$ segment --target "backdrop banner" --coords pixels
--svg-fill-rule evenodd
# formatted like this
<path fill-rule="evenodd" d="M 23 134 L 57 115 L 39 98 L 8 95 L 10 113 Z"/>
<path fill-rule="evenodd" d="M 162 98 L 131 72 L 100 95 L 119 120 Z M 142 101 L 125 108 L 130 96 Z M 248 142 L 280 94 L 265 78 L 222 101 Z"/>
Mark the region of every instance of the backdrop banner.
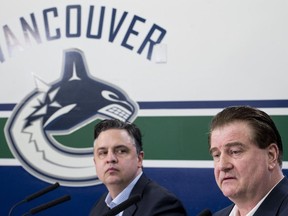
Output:
<path fill-rule="evenodd" d="M 0 215 L 8 215 L 12 206 L 26 197 L 58 181 L 61 187 L 28 203 L 24 203 L 13 210 L 13 215 L 22 215 L 37 206 L 66 194 L 71 195 L 71 200 L 39 213 L 39 215 L 88 215 L 93 204 L 106 189 L 97 176 L 93 160 L 93 129 L 96 123 L 105 118 L 114 118 L 135 123 L 142 130 L 145 155 L 144 172 L 152 179 L 171 190 L 182 200 L 190 215 L 195 215 L 205 208 L 215 211 L 228 205 L 230 201 L 222 195 L 214 180 L 213 162 L 208 150 L 207 135 L 211 118 L 225 107 L 236 105 L 248 105 L 260 108 L 272 116 L 282 136 L 284 147 L 284 172 L 288 173 L 288 87 L 287 83 L 288 35 L 288 5 L 286 1 L 253 0 L 234 1 L 224 0 L 211 1 L 207 0 L 151 1 L 130 0 L 82 1 L 77 0 L 65 1 L 25 1 L 12 0 L 2 2 L 0 9 L 0 170 L 1 181 L 0 190 Z"/>

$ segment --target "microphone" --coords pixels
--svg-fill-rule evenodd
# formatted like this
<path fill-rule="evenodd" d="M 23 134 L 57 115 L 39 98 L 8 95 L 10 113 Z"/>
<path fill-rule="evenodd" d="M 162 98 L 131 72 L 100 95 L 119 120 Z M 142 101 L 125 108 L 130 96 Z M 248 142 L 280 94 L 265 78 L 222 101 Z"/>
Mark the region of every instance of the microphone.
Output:
<path fill-rule="evenodd" d="M 132 196 L 115 207 L 110 210 L 105 214 L 103 215 L 106 216 L 114 216 L 121 212 L 130 206 L 134 204 L 140 200 L 141 200 L 141 196 L 139 195 L 135 195 L 133 196 Z"/>
<path fill-rule="evenodd" d="M 44 194 L 49 192 L 59 187 L 60 185 L 57 181 L 56 183 L 35 193 L 29 196 L 24 199 L 26 202 L 30 201 L 40 196 L 44 195 Z"/>
<path fill-rule="evenodd" d="M 11 208 L 9 212 L 9 216 L 11 215 L 13 210 L 18 206 L 23 203 L 28 202 L 51 191 L 55 189 L 61 185 L 57 182 L 52 185 L 48 186 L 48 187 L 41 190 L 29 196 L 28 196 L 24 199 L 17 203 Z"/>
<path fill-rule="evenodd" d="M 22 216 L 33 215 L 41 211 L 45 210 L 49 208 L 57 205 L 63 202 L 67 201 L 71 199 L 71 196 L 70 195 L 66 195 L 61 197 L 44 204 L 38 206 L 29 210 L 30 211 L 26 213 Z"/>
<path fill-rule="evenodd" d="M 204 210 L 200 212 L 197 216 L 212 216 L 212 212 L 208 209 L 204 209 Z"/>

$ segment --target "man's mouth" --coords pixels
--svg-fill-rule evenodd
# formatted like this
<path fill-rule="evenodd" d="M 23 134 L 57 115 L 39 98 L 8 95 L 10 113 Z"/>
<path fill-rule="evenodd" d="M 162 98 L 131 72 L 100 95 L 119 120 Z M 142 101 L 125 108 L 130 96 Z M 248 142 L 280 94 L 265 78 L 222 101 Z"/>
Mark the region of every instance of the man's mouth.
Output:
<path fill-rule="evenodd" d="M 111 167 L 112 168 L 108 168 L 106 171 L 106 173 L 109 173 L 119 171 L 115 168 Z"/>
<path fill-rule="evenodd" d="M 236 178 L 231 176 L 229 177 L 224 177 L 221 181 L 221 183 L 223 183 L 233 180 L 237 179 Z"/>

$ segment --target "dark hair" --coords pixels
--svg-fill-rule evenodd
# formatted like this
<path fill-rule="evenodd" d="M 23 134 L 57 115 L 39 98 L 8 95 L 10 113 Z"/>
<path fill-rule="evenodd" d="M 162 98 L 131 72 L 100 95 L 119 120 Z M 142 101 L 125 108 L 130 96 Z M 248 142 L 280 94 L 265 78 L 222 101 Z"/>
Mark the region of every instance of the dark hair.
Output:
<path fill-rule="evenodd" d="M 128 133 L 133 139 L 135 143 L 136 149 L 138 154 L 143 150 L 142 143 L 142 135 L 140 130 L 135 124 L 127 122 L 123 122 L 117 119 L 105 119 L 107 120 L 103 120 L 94 126 L 94 141 L 98 137 L 100 133 L 109 129 L 123 129 L 127 131 Z"/>
<path fill-rule="evenodd" d="M 211 134 L 214 129 L 224 126 L 228 124 L 236 121 L 240 121 L 247 122 L 252 129 L 254 133 L 252 138 L 259 148 L 264 149 L 270 145 L 271 143 L 275 143 L 278 147 L 279 151 L 278 163 L 282 166 L 283 148 L 281 137 L 278 130 L 273 121 L 268 114 L 256 108 L 248 106 L 231 106 L 233 107 L 228 107 L 223 110 L 216 115 L 211 121 L 210 130 L 208 138 L 209 146 L 211 143 Z"/>

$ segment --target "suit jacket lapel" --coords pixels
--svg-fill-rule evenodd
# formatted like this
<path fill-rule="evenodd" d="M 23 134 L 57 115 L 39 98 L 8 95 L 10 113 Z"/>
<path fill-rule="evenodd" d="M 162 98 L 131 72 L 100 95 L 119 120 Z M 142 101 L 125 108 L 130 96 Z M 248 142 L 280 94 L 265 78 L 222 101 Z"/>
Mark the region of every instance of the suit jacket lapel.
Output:
<path fill-rule="evenodd" d="M 140 177 L 138 181 L 135 185 L 131 192 L 130 196 L 128 197 L 139 194 L 142 198 L 143 194 L 143 192 L 145 187 L 150 181 L 143 173 L 141 177 Z M 137 203 L 124 210 L 123 215 L 124 216 L 130 216 L 134 215 L 138 207 Z"/>
<path fill-rule="evenodd" d="M 282 179 L 278 184 L 270 193 L 262 203 L 258 209 L 255 213 L 254 216 L 266 216 L 277 215 L 277 213 L 283 201 L 288 195 L 288 181 L 286 177 Z"/>

